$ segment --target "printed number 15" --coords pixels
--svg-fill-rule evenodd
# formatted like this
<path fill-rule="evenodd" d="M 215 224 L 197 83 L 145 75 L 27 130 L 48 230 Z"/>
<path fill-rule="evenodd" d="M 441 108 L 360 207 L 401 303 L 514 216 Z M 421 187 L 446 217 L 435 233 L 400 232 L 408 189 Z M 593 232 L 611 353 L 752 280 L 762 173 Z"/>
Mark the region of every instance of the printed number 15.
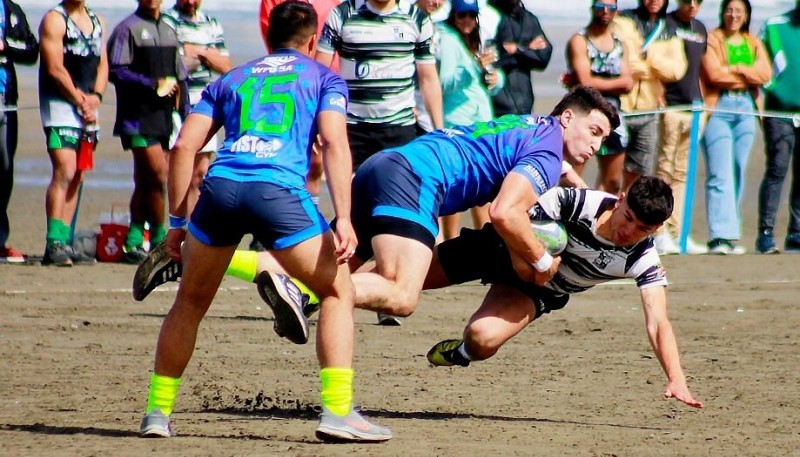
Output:
<path fill-rule="evenodd" d="M 295 102 L 292 96 L 286 92 L 273 92 L 274 87 L 278 85 L 295 82 L 299 77 L 296 73 L 268 76 L 262 79 L 254 78 L 248 78 L 237 90 L 242 95 L 243 103 L 240 118 L 240 131 L 251 131 L 270 134 L 282 134 L 289 130 L 293 122 L 295 109 Z M 276 111 L 281 113 L 279 121 L 274 114 Z"/>

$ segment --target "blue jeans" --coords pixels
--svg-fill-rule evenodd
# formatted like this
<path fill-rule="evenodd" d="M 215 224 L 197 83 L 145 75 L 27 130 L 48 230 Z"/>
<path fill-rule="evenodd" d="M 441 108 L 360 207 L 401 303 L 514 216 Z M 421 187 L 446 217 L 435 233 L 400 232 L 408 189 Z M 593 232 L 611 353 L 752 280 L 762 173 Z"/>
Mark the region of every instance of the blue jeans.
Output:
<path fill-rule="evenodd" d="M 794 127 L 791 120 L 772 118 L 767 118 L 764 122 L 766 149 L 766 167 L 759 193 L 759 212 L 758 225 L 759 231 L 774 229 L 777 214 L 780 202 L 783 185 L 788 172 L 792 170 L 792 179 L 789 202 L 790 208 L 790 216 L 788 234 L 800 233 L 800 128 Z"/>
<path fill-rule="evenodd" d="M 743 195 L 746 167 L 754 139 L 756 124 L 756 117 L 750 114 L 734 114 L 713 112 L 708 121 L 702 141 L 707 168 L 706 187 L 706 213 L 710 239 L 738 240 L 741 236 L 741 222 L 740 205 Z M 715 109 L 722 110 L 743 111 L 750 112 L 754 111 L 754 101 L 749 93 L 742 94 L 722 94 Z"/>

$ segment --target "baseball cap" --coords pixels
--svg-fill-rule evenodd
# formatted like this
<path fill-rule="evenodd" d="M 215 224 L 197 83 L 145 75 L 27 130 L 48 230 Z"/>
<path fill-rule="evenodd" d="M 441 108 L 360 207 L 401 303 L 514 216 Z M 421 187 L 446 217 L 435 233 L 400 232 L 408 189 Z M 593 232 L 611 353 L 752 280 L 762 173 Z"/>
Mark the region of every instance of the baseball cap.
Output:
<path fill-rule="evenodd" d="M 473 11 L 477 13 L 479 9 L 477 0 L 451 0 L 451 7 L 454 12 L 459 13 Z"/>

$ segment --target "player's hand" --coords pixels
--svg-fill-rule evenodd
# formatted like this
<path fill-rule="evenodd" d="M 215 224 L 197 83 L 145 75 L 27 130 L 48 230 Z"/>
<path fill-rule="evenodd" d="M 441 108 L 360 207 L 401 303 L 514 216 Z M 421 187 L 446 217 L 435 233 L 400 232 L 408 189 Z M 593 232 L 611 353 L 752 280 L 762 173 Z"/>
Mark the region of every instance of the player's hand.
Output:
<path fill-rule="evenodd" d="M 692 407 L 699 408 L 703 408 L 704 405 L 701 401 L 694 399 L 685 382 L 677 381 L 671 381 L 666 387 L 664 393 L 664 398 L 674 398 Z"/>
<path fill-rule="evenodd" d="M 516 53 L 518 48 L 517 43 L 513 42 L 504 42 L 502 45 L 506 52 L 510 55 L 512 55 Z"/>
<path fill-rule="evenodd" d="M 351 222 L 349 218 L 338 218 L 337 216 L 335 233 L 337 240 L 337 247 L 335 251 L 337 258 L 337 263 L 341 265 L 346 263 L 354 256 L 358 242 Z"/>
<path fill-rule="evenodd" d="M 170 229 L 167 234 L 166 243 L 167 252 L 172 259 L 178 262 L 181 262 L 181 247 L 186 237 L 186 229 Z"/>
<path fill-rule="evenodd" d="M 557 272 L 561 261 L 561 257 L 555 256 L 552 263 L 550 267 L 547 271 L 543 272 L 539 272 L 534 269 L 535 273 L 534 282 L 537 286 L 543 286 L 549 282 L 553 278 Z"/>

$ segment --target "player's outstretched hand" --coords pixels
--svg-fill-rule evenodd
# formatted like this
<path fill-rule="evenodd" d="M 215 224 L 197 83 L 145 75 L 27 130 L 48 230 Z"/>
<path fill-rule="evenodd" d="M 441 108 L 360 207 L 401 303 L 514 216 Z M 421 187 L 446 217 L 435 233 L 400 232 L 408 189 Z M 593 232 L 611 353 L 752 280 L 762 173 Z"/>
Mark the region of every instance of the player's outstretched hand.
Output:
<path fill-rule="evenodd" d="M 674 398 L 690 406 L 697 408 L 702 408 L 705 406 L 701 401 L 694 399 L 685 382 L 681 382 L 675 381 L 668 384 L 665 390 L 664 395 L 665 398 Z"/>
<path fill-rule="evenodd" d="M 358 243 L 352 224 L 349 218 L 337 218 L 335 231 L 337 239 L 337 247 L 335 251 L 337 258 L 337 263 L 341 265 L 342 264 L 347 263 L 354 254 Z"/>
<path fill-rule="evenodd" d="M 170 257 L 177 262 L 181 262 L 181 246 L 186 236 L 186 229 L 170 229 L 167 234 L 166 243 L 167 251 Z"/>

